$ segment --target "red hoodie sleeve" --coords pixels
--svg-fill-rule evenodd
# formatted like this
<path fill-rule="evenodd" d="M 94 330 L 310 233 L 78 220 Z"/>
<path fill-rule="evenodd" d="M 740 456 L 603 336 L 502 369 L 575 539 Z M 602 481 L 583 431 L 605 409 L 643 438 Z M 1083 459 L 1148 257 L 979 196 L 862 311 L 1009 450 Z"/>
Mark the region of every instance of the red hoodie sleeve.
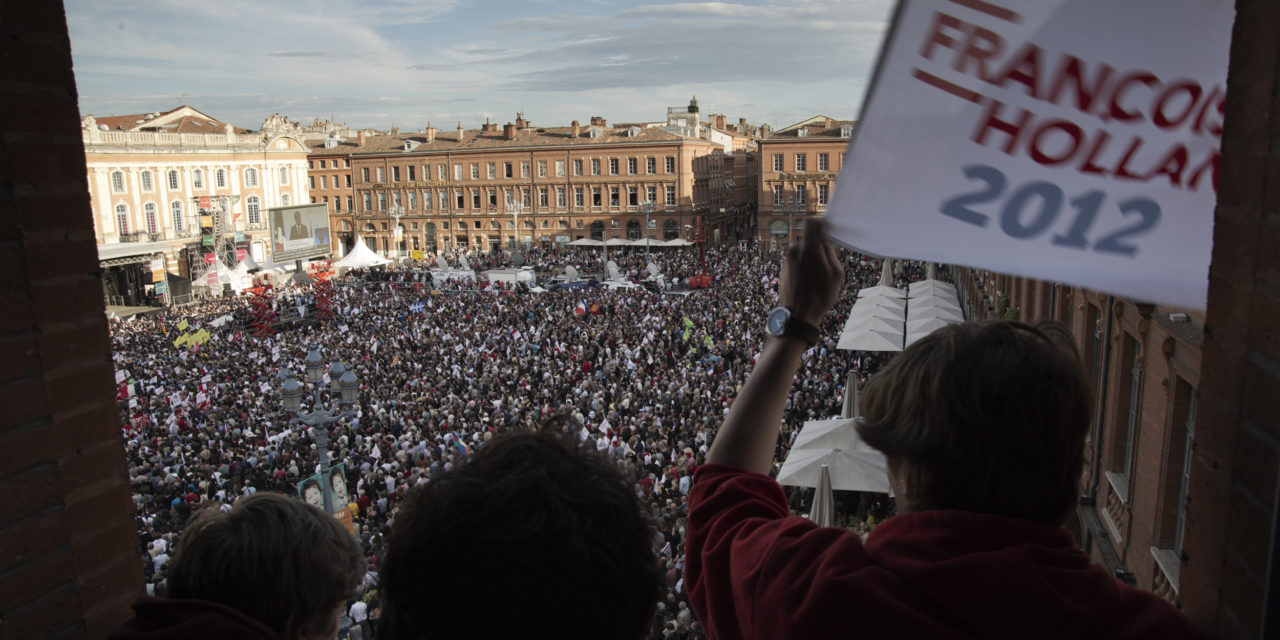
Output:
<path fill-rule="evenodd" d="M 873 563 L 855 532 L 836 528 L 821 528 L 806 519 L 790 516 L 781 486 L 768 477 L 724 465 L 710 464 L 698 468 L 690 495 L 686 568 L 692 607 L 711 638 L 775 639 L 824 637 L 832 633 L 848 633 L 847 615 L 855 610 L 889 609 L 910 618 L 913 612 L 902 610 L 900 584 L 891 574 Z"/>

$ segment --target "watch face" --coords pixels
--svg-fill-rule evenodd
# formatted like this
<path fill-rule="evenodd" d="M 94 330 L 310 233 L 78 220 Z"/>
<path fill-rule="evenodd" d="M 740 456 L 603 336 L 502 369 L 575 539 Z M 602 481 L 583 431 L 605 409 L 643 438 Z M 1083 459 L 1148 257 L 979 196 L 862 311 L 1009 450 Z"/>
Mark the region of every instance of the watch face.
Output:
<path fill-rule="evenodd" d="M 769 334 L 776 336 L 782 335 L 785 329 L 788 320 L 790 316 L 789 310 L 783 307 L 779 307 L 772 310 L 769 315 L 767 320 L 766 329 Z"/>

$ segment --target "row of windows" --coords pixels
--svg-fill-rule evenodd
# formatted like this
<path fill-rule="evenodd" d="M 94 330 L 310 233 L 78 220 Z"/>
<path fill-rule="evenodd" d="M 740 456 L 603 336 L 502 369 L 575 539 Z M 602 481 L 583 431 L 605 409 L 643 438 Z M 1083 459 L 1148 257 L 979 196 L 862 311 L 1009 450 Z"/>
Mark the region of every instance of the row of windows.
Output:
<path fill-rule="evenodd" d="M 793 154 L 792 170 L 798 172 L 808 171 L 808 153 L 795 153 Z M 816 171 L 823 172 L 830 171 L 829 153 L 816 153 Z M 785 154 L 776 153 L 772 155 L 772 161 L 773 171 L 778 172 L 786 171 L 785 164 Z M 840 157 L 841 166 L 845 159 L 845 153 L 841 152 Z"/>
<path fill-rule="evenodd" d="M 111 171 L 110 178 L 112 193 L 126 193 L 126 183 L 124 171 Z M 149 170 L 142 170 L 139 175 L 141 189 L 145 192 L 150 192 L 154 190 L 153 172 Z M 180 190 L 180 174 L 178 170 L 169 170 L 164 174 L 165 180 L 169 190 Z M 205 175 L 203 170 L 194 168 L 191 172 L 191 188 L 196 189 L 205 189 Z M 256 168 L 245 168 L 244 173 L 244 187 L 257 187 L 259 183 L 258 172 Z M 227 188 L 227 170 L 218 168 L 214 173 L 214 188 Z M 287 167 L 279 167 L 279 181 L 281 185 L 289 185 L 289 172 Z"/>
<path fill-rule="evenodd" d="M 184 215 L 184 203 L 180 200 L 175 200 L 170 203 L 171 228 L 176 232 L 181 233 L 186 229 L 187 222 Z M 158 233 L 158 222 L 157 205 L 153 202 L 148 202 L 143 205 L 144 231 L 151 234 Z M 130 221 L 129 208 L 127 204 L 121 203 L 114 208 L 117 232 L 122 235 L 130 233 Z M 246 212 L 249 225 L 257 225 L 262 223 L 260 201 L 259 196 L 249 196 L 246 200 Z M 282 204 L 287 205 L 289 201 L 288 194 L 281 194 Z"/>
<path fill-rule="evenodd" d="M 308 160 L 308 169 L 315 169 L 317 161 L 320 169 L 328 168 L 328 162 L 324 159 L 317 160 L 319 161 Z M 346 168 L 350 168 L 350 158 L 343 158 L 343 166 Z M 331 166 L 334 168 L 339 168 L 339 160 L 334 158 L 331 162 Z"/>
<path fill-rule="evenodd" d="M 665 240 L 678 237 L 678 223 L 674 220 L 667 220 L 662 225 Z M 642 222 L 636 220 L 629 220 L 626 225 L 629 238 L 637 239 L 641 237 Z M 460 231 L 469 229 L 483 230 L 482 221 L 472 221 L 470 228 L 466 221 L 459 221 L 456 229 Z M 513 221 L 505 221 L 504 225 L 496 221 L 489 221 L 488 229 L 514 229 Z M 589 225 L 593 233 L 603 233 L 604 225 L 603 221 L 594 221 Z M 424 227 L 428 237 L 433 236 L 436 230 L 436 223 L 428 222 Z M 370 222 L 363 225 L 363 231 L 378 231 L 378 227 Z M 445 231 L 451 230 L 450 221 L 440 221 L 439 229 Z M 569 221 L 559 220 L 556 227 L 560 229 L 570 229 Z M 588 228 L 584 220 L 576 220 L 574 226 L 578 229 Z M 550 220 L 542 220 L 538 226 L 542 229 L 550 229 Z M 521 225 L 525 229 L 535 229 L 533 222 L 527 220 Z M 349 221 L 342 221 L 342 231 L 351 231 L 351 225 Z M 620 228 L 619 220 L 611 219 L 609 227 L 615 229 Z M 658 229 L 657 220 L 649 220 L 649 229 Z M 411 222 L 409 231 L 419 231 L 418 222 Z M 381 231 L 389 231 L 388 223 L 382 222 Z"/>
<path fill-rule="evenodd" d="M 319 189 L 328 189 L 330 184 L 329 176 L 321 175 L 322 176 L 309 176 L 309 187 L 314 191 L 317 187 L 317 177 L 318 178 Z M 352 187 L 351 177 L 349 173 L 342 176 L 345 180 L 344 186 L 348 189 Z M 340 187 L 338 174 L 332 177 L 332 187 L 336 189 Z"/>
<path fill-rule="evenodd" d="M 447 210 L 452 199 L 458 209 L 480 209 L 487 205 L 491 209 L 516 199 L 510 190 L 455 189 L 450 191 L 405 192 L 403 202 L 401 192 L 371 194 L 366 192 L 361 194 L 362 211 L 387 211 L 388 205 L 403 207 L 409 211 L 432 210 L 436 201 L 440 210 Z M 659 192 L 657 186 L 649 186 L 643 191 L 633 185 L 623 192 L 619 186 L 605 188 L 597 187 L 576 187 L 570 192 L 563 188 L 556 188 L 553 192 L 545 187 L 537 189 L 536 195 L 538 207 L 551 207 L 553 194 L 556 207 L 566 207 L 571 196 L 575 207 L 585 207 L 589 201 L 591 207 L 615 206 L 639 206 L 647 203 L 659 204 Z M 676 205 L 676 186 L 666 186 L 663 201 L 668 206 Z M 531 206 L 531 189 L 520 189 L 520 206 Z"/>
<path fill-rule="evenodd" d="M 783 206 L 789 204 L 794 204 L 798 206 L 803 206 L 809 204 L 808 189 L 804 187 L 798 187 L 790 191 L 793 195 L 788 196 L 783 185 L 773 185 L 773 205 L 778 206 Z M 829 186 L 824 184 L 817 185 L 816 194 L 818 205 L 827 205 L 829 201 Z"/>
<path fill-rule="evenodd" d="M 603 175 L 602 171 L 607 167 L 608 175 L 621 175 L 624 160 L 627 174 L 640 174 L 640 163 L 643 159 L 645 174 L 657 174 L 659 158 L 651 156 L 644 158 L 633 157 L 625 158 L 606 158 L 607 164 L 599 158 L 590 159 L 590 164 L 584 159 L 572 159 L 572 176 L 586 176 L 589 166 L 590 175 Z M 431 165 L 390 166 L 390 182 L 429 180 L 433 177 Z M 516 178 L 516 162 L 488 162 L 483 165 L 484 179 Z M 536 176 L 540 178 L 566 176 L 566 160 L 538 160 L 536 164 Z M 482 167 L 481 163 L 454 163 L 453 180 L 481 179 Z M 387 182 L 387 167 L 361 167 L 361 182 Z M 676 171 L 675 156 L 662 157 L 664 172 L 670 174 Z M 448 180 L 447 164 L 437 164 L 434 175 L 436 180 Z M 519 178 L 530 178 L 531 162 L 524 161 L 519 163 Z"/>

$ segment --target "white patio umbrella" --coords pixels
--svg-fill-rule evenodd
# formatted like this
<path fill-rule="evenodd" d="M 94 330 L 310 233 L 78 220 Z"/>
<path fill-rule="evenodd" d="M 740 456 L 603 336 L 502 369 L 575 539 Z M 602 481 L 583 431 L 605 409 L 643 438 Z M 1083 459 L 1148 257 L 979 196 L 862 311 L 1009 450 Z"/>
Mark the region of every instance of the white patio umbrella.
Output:
<path fill-rule="evenodd" d="M 926 335 L 936 330 L 959 321 L 953 318 L 934 316 L 925 316 L 908 320 L 906 324 L 906 334 L 909 336 L 916 334 Z"/>
<path fill-rule="evenodd" d="M 888 319 L 896 321 L 900 323 L 905 322 L 906 314 L 905 309 L 888 306 L 882 306 L 875 304 L 867 304 L 855 303 L 850 312 L 850 321 L 855 318 L 876 317 Z"/>
<path fill-rule="evenodd" d="M 835 525 L 835 515 L 834 494 L 828 465 L 822 464 L 820 470 L 818 482 L 810 514 L 810 520 L 821 527 L 830 527 Z"/>
<path fill-rule="evenodd" d="M 850 318 L 842 329 L 841 333 L 854 333 L 871 330 L 876 330 L 886 332 L 890 332 L 903 333 L 904 330 L 902 321 L 890 318 L 886 318 L 881 316 L 855 316 Z"/>
<path fill-rule="evenodd" d="M 908 316 L 911 320 L 930 318 L 940 318 L 949 319 L 957 321 L 963 321 L 963 313 L 960 309 L 944 303 L 940 304 L 931 302 L 924 304 L 914 306 L 909 309 Z"/>
<path fill-rule="evenodd" d="M 872 330 L 864 332 L 841 334 L 836 348 L 843 350 L 872 351 L 884 351 L 888 352 L 901 351 L 903 348 L 904 334 Z"/>
<path fill-rule="evenodd" d="M 857 418 L 839 418 L 835 419 L 806 421 L 792 444 L 792 449 L 822 449 L 827 450 L 840 449 L 848 451 L 859 451 L 874 452 L 872 448 L 860 439 L 856 431 Z"/>
<path fill-rule="evenodd" d="M 605 242 L 589 238 L 581 238 L 567 243 L 568 246 L 602 246 Z"/>
<path fill-rule="evenodd" d="M 932 295 L 928 296 L 908 299 L 907 309 L 910 311 L 922 310 L 931 307 L 936 307 L 948 309 L 959 313 L 961 309 L 958 299 L 954 296 L 940 295 Z"/>
<path fill-rule="evenodd" d="M 883 297 L 899 299 L 908 297 L 905 290 L 883 285 L 878 285 L 872 287 L 864 288 L 859 291 L 857 296 L 860 300 L 865 298 L 874 297 Z"/>
<path fill-rule="evenodd" d="M 815 449 L 793 449 L 779 472 L 777 479 L 778 483 L 785 486 L 817 487 L 823 467 L 828 467 L 832 490 L 867 491 L 892 494 L 888 481 L 884 455 L 877 452 Z"/>
<path fill-rule="evenodd" d="M 913 282 L 908 287 L 908 296 L 915 297 L 945 292 L 954 296 L 957 290 L 953 284 L 937 280 L 926 279 L 928 280 Z"/>

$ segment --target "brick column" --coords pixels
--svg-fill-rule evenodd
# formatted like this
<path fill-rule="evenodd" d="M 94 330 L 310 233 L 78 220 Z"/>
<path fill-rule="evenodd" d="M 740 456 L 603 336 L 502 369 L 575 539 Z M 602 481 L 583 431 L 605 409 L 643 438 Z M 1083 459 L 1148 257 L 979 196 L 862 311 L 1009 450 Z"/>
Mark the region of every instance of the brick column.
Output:
<path fill-rule="evenodd" d="M 1263 593 L 1270 573 L 1272 589 L 1280 588 L 1267 564 L 1274 533 L 1277 467 L 1280 456 L 1280 315 L 1280 81 L 1280 5 L 1273 0 L 1238 0 L 1229 68 L 1227 104 L 1212 259 L 1188 518 L 1180 582 L 1184 610 L 1208 636 L 1224 638 L 1259 637 L 1264 612 Z"/>
<path fill-rule="evenodd" d="M 8 98 L 0 102 L 0 244 L 0 390 L 0 492 L 5 504 L 0 513 L 0 633 L 5 637 L 101 637 L 129 616 L 128 604 L 141 591 L 142 571 L 113 387 L 113 374 L 89 199 L 69 41 L 62 2 L 5 2 L 0 10 L 0 53 L 5 61 L 0 87 Z"/>

